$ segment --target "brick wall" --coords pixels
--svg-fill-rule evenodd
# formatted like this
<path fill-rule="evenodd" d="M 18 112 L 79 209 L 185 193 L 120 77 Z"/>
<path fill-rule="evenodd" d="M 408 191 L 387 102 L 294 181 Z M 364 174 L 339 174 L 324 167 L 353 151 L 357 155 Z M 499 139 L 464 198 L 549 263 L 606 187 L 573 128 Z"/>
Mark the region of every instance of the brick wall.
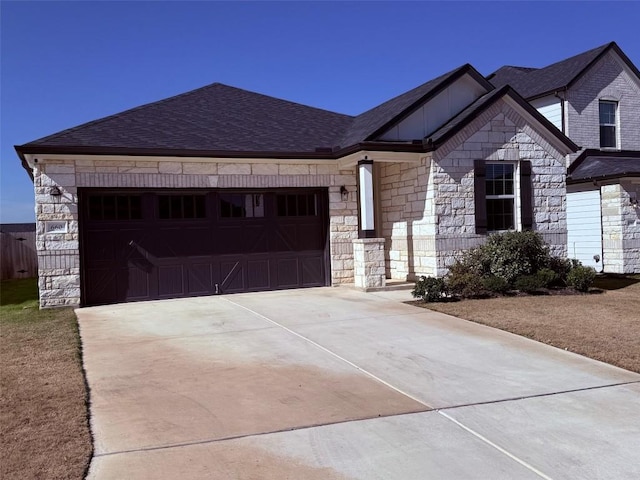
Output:
<path fill-rule="evenodd" d="M 264 189 L 286 187 L 329 187 L 331 281 L 334 285 L 353 282 L 353 240 L 358 237 L 356 180 L 354 169 L 341 170 L 335 165 L 282 163 L 230 163 L 130 161 L 69 159 L 71 160 L 47 160 L 37 166 L 34 172 L 34 184 L 36 200 L 36 238 L 39 268 L 39 282 L 41 307 L 78 305 L 80 301 L 80 271 L 78 205 L 78 188 L 87 187 L 128 188 L 256 188 Z M 47 232 L 53 221 L 64 225 L 64 233 Z M 51 196 L 48 189 L 54 185 L 60 186 L 62 196 Z M 348 199 L 343 199 L 339 189 L 343 184 L 349 192 Z"/>
<path fill-rule="evenodd" d="M 624 70 L 615 53 L 609 52 L 567 91 L 567 135 L 578 145 L 583 148 L 600 148 L 599 139 L 599 100 L 614 100 L 618 102 L 620 148 L 624 150 L 640 150 L 640 88 L 634 80 Z M 580 152 L 570 156 L 570 161 L 574 160 Z"/>

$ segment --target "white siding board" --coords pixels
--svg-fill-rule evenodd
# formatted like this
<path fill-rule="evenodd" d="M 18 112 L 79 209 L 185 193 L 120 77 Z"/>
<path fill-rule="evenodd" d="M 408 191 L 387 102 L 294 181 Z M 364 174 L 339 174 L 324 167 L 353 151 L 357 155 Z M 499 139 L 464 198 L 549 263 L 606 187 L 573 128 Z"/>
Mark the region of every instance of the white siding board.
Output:
<path fill-rule="evenodd" d="M 484 88 L 480 85 L 469 75 L 464 75 L 444 90 L 429 100 L 410 115 L 392 127 L 380 137 L 381 140 L 394 141 L 406 141 L 423 139 L 436 130 L 486 92 Z"/>
<path fill-rule="evenodd" d="M 552 95 L 536 99 L 530 102 L 532 106 L 536 109 L 560 130 L 562 130 L 562 111 L 561 100 L 553 95 Z"/>
<path fill-rule="evenodd" d="M 584 265 L 594 267 L 598 272 L 602 271 L 602 232 L 600 194 L 600 190 L 592 190 L 571 193 L 567 193 L 567 229 L 568 257 L 580 260 Z M 595 262 L 594 255 L 600 256 L 599 262 Z"/>

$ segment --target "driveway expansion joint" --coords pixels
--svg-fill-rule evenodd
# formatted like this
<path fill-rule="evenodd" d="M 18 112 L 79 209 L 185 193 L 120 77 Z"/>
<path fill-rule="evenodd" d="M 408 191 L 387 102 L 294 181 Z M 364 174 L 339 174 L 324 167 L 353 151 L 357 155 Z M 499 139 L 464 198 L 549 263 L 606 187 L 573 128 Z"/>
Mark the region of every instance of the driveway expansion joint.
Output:
<path fill-rule="evenodd" d="M 440 407 L 436 409 L 438 411 L 451 410 L 474 406 L 487 405 L 511 402 L 536 398 L 553 396 L 571 393 L 601 389 L 622 386 L 633 384 L 640 384 L 640 380 L 634 380 L 636 381 L 620 382 L 616 383 L 564 390 L 560 391 L 537 394 L 493 400 L 448 406 L 444 407 Z"/>
<path fill-rule="evenodd" d="M 232 301 L 225 297 L 223 297 L 226 301 L 246 310 L 256 316 L 267 321 L 272 324 L 281 328 L 291 334 L 299 338 L 341 361 L 347 364 L 369 377 L 383 385 L 408 398 L 424 406 L 428 409 L 433 411 L 434 407 L 412 395 L 398 388 L 370 372 L 316 342 L 305 336 L 249 308 Z"/>
<path fill-rule="evenodd" d="M 223 437 L 198 440 L 161 445 L 136 448 L 116 451 L 97 453 L 92 454 L 95 458 L 129 454 L 133 453 L 164 450 L 199 445 L 204 445 L 247 438 L 264 436 L 274 434 L 303 430 L 307 430 L 315 428 L 336 425 L 359 422 L 418 414 L 436 412 L 436 410 L 428 408 L 423 410 L 413 411 L 382 415 L 380 414 L 373 416 L 330 422 L 312 424 L 273 430 L 262 432 L 257 432 Z"/>

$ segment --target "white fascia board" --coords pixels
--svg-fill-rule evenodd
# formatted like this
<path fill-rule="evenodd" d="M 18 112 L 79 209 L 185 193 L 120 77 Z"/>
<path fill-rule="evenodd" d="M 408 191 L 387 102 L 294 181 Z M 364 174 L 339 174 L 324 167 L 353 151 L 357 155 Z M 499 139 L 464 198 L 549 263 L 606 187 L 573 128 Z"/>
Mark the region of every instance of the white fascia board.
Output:
<path fill-rule="evenodd" d="M 36 163 L 36 158 L 34 155 L 30 154 L 25 154 L 24 157 L 27 164 L 30 168 L 32 171 L 35 167 Z"/>
<path fill-rule="evenodd" d="M 405 163 L 419 163 L 421 158 L 425 155 L 424 153 L 410 152 L 401 152 L 369 151 L 363 150 L 338 159 L 338 166 L 341 168 L 350 168 L 356 165 L 359 161 L 367 159 L 376 162 Z"/>

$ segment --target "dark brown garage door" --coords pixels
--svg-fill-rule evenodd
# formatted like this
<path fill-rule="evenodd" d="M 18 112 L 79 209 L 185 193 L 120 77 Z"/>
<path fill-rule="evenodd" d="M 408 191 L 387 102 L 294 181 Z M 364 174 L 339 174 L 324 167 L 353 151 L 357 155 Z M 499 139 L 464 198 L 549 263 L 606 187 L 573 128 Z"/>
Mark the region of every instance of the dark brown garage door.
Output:
<path fill-rule="evenodd" d="M 80 191 L 81 219 L 82 305 L 94 305 L 121 302 L 328 285 L 328 251 L 327 247 L 328 201 L 326 189 L 316 190 L 301 189 L 268 191 L 146 191 L 85 189 Z"/>

